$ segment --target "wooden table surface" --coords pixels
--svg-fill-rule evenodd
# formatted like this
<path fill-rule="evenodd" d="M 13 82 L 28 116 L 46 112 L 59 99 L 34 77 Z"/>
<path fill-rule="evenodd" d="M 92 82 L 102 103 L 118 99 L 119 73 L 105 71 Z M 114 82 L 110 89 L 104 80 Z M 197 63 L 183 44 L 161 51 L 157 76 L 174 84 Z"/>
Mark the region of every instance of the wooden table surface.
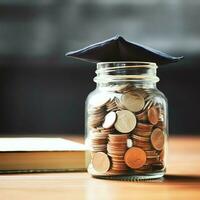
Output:
<path fill-rule="evenodd" d="M 98 200 L 98 199 L 103 200 L 107 199 L 112 200 L 123 199 L 145 200 L 150 199 L 154 200 L 171 199 L 192 199 L 190 200 L 200 199 L 200 137 L 174 137 L 169 140 L 169 152 L 167 174 L 163 180 L 158 180 L 142 182 L 127 182 L 117 181 L 101 180 L 92 178 L 86 173 L 55 173 L 33 174 L 5 175 L 0 175 L 0 200 L 69 200 L 79 199 Z"/>

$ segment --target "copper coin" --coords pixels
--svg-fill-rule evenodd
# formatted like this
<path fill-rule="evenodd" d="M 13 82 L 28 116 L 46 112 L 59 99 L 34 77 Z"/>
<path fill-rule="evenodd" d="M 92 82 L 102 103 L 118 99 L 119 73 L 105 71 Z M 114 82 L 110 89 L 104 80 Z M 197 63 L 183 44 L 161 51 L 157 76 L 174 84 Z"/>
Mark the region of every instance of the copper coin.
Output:
<path fill-rule="evenodd" d="M 121 148 L 117 147 L 117 146 L 114 148 L 113 148 L 108 145 L 107 148 L 109 152 L 114 152 L 112 153 L 117 152 L 115 153 L 120 152 L 118 153 L 122 152 L 122 153 L 126 151 L 127 147 L 126 146 Z"/>
<path fill-rule="evenodd" d="M 125 154 L 125 158 L 124 156 L 125 162 L 130 168 L 134 169 L 138 169 L 144 165 L 146 161 L 146 154 L 141 148 L 135 147 L 131 147 L 133 148 L 128 149 L 126 153 Z"/>
<path fill-rule="evenodd" d="M 133 146 L 142 148 L 144 150 L 152 150 L 153 148 L 151 144 L 152 143 L 143 142 L 135 140 L 133 140 Z"/>
<path fill-rule="evenodd" d="M 104 129 L 105 128 L 108 129 L 106 128 L 111 128 L 115 122 L 116 120 L 116 113 L 114 112 L 109 112 L 105 117 L 105 119 L 102 125 Z"/>
<path fill-rule="evenodd" d="M 147 160 L 150 159 L 159 159 L 159 155 L 149 155 L 151 156 L 147 156 Z"/>
<path fill-rule="evenodd" d="M 115 111 L 119 108 L 117 108 L 116 99 L 118 98 L 115 97 L 109 101 L 106 105 L 106 110 L 109 111 Z"/>
<path fill-rule="evenodd" d="M 157 170 L 163 170 L 164 169 L 164 165 L 161 163 L 154 163 L 156 164 L 152 164 L 153 169 L 154 171 Z"/>
<path fill-rule="evenodd" d="M 157 158 L 147 158 L 146 163 L 144 164 L 148 165 L 151 164 L 155 164 L 159 163 L 159 159 Z"/>
<path fill-rule="evenodd" d="M 143 132 L 151 132 L 153 125 L 152 124 L 142 123 L 137 123 L 137 125 L 135 129 L 135 130 Z"/>
<path fill-rule="evenodd" d="M 137 131 L 135 128 L 134 133 L 134 134 L 140 136 L 145 137 L 149 137 L 151 134 L 151 132 L 149 132 Z"/>
<path fill-rule="evenodd" d="M 133 134 L 132 137 L 134 139 L 144 142 L 149 142 L 151 140 L 147 137 L 144 137 Z"/>
<path fill-rule="evenodd" d="M 143 112 L 136 115 L 136 117 L 138 120 L 145 121 L 147 120 L 147 114 L 146 110 L 144 111 Z"/>
<path fill-rule="evenodd" d="M 122 104 L 129 110 L 133 112 L 139 112 L 143 108 L 145 103 L 144 100 L 144 99 L 140 94 L 136 93 L 130 94 L 131 93 L 127 93 L 123 95 L 122 94 L 121 100 Z"/>
<path fill-rule="evenodd" d="M 157 122 L 156 127 L 162 129 L 162 131 L 165 127 L 165 123 L 162 121 L 158 121 L 158 124 Z"/>
<path fill-rule="evenodd" d="M 114 140 L 119 140 L 120 141 L 124 139 L 124 140 L 128 138 L 129 135 L 127 134 L 109 134 L 109 139 Z"/>
<path fill-rule="evenodd" d="M 148 150 L 150 151 L 145 151 L 148 158 L 149 155 L 150 156 L 158 156 L 158 154 L 156 150 Z"/>
<path fill-rule="evenodd" d="M 136 144 L 138 145 L 134 144 L 134 146 L 142 149 L 145 151 L 148 150 L 152 150 L 152 147 L 150 146 L 143 146 Z"/>
<path fill-rule="evenodd" d="M 128 133 L 134 129 L 136 125 L 136 119 L 135 115 L 131 112 L 127 110 L 122 110 L 117 112 L 117 119 L 114 126 L 115 126 L 116 130 L 117 130 L 122 133 Z"/>
<path fill-rule="evenodd" d="M 135 171 L 138 172 L 142 172 L 149 171 L 153 168 L 152 167 L 151 165 L 146 165 L 146 164 L 138 170 Z"/>
<path fill-rule="evenodd" d="M 154 129 L 151 135 L 151 142 L 153 146 L 156 150 L 160 150 L 159 151 L 163 149 L 164 144 L 165 140 L 165 138 L 164 134 L 162 130 L 158 128 L 157 128 L 155 129 Z"/>
<path fill-rule="evenodd" d="M 152 106 L 148 111 L 148 119 L 150 123 L 154 125 L 158 123 L 159 118 L 159 114 L 158 109 L 154 106 Z"/>
<path fill-rule="evenodd" d="M 142 142 L 138 142 L 134 140 L 133 142 L 133 146 L 139 147 L 143 149 L 143 150 L 147 148 L 150 149 L 152 149 L 152 145 L 147 143 Z"/>

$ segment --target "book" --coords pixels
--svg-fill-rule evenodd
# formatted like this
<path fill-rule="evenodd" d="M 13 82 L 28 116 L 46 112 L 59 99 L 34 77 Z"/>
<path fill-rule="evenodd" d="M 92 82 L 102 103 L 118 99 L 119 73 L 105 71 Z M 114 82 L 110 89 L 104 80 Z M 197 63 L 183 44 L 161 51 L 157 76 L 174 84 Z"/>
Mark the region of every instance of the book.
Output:
<path fill-rule="evenodd" d="M 0 173 L 21 172 L 32 172 L 65 171 L 86 171 L 86 152 L 85 145 L 62 138 L 45 138 L 37 137 L 39 138 L 34 137 L 30 138 L 31 137 L 19 137 L 15 138 L 0 138 Z"/>

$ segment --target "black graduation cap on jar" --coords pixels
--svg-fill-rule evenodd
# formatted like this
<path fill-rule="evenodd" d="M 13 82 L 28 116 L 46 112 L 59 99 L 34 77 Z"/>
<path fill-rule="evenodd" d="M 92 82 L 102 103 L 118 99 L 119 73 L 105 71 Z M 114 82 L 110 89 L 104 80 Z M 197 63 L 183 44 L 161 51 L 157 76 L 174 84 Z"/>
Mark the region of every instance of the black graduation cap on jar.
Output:
<path fill-rule="evenodd" d="M 91 45 L 76 51 L 73 51 L 66 53 L 66 56 L 74 57 L 75 58 L 90 62 L 103 62 L 124 61 L 136 61 L 153 62 L 159 65 L 167 64 L 175 62 L 176 62 L 184 57 L 180 56 L 182 57 L 175 57 L 154 49 L 149 47 L 128 41 L 123 38 L 124 37 L 119 36 L 115 36 L 107 40 L 97 43 Z"/>

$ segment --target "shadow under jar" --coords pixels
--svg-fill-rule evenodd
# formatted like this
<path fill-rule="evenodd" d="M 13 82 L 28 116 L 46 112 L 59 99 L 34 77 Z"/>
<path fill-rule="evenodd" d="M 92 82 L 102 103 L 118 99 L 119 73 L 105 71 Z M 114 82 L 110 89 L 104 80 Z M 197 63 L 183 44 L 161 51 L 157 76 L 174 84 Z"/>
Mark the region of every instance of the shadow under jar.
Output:
<path fill-rule="evenodd" d="M 97 84 L 97 88 L 88 95 L 86 103 L 86 145 L 89 151 L 88 170 L 89 174 L 97 178 L 132 180 L 161 178 L 165 173 L 166 167 L 166 154 L 168 130 L 167 100 L 163 93 L 157 89 L 156 84 L 159 80 L 156 74 L 157 65 L 155 63 L 143 62 L 103 62 L 97 64 L 96 76 L 94 80 Z"/>

